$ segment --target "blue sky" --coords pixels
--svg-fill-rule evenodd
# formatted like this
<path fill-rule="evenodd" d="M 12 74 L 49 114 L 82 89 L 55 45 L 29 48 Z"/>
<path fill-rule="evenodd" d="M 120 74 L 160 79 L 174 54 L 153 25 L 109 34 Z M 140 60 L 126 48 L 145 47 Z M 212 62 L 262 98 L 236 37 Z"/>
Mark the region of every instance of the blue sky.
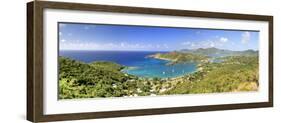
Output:
<path fill-rule="evenodd" d="M 59 40 L 60 50 L 101 50 L 136 51 L 171 51 L 183 49 L 190 49 L 205 48 L 214 47 L 222 49 L 226 49 L 238 51 L 251 49 L 258 50 L 259 32 L 253 31 L 219 30 L 203 29 L 181 28 L 152 27 L 150 26 L 137 26 L 115 25 L 84 24 L 66 23 L 59 23 Z"/>

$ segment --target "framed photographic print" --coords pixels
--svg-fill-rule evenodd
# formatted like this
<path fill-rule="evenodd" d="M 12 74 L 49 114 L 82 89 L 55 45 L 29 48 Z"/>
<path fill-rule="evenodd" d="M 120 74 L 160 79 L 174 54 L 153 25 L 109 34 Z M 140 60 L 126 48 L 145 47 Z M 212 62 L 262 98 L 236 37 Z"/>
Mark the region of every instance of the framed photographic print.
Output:
<path fill-rule="evenodd" d="M 35 1 L 27 4 L 27 117 L 29 121 L 38 122 L 115 117 L 178 113 L 236 109 L 266 107 L 273 107 L 273 16 L 225 13 L 179 10 L 148 8 L 71 3 Z"/>

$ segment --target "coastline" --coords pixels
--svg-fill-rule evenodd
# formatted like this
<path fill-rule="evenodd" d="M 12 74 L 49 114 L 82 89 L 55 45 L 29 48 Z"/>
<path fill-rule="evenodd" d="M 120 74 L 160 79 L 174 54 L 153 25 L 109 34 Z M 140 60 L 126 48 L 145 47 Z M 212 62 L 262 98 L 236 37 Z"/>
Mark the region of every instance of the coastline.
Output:
<path fill-rule="evenodd" d="M 164 58 L 159 56 L 159 54 L 152 54 L 154 55 L 150 55 L 146 57 L 151 58 L 162 60 L 173 62 L 177 61 L 174 59 Z"/>
<path fill-rule="evenodd" d="M 159 95 L 182 94 L 208 93 L 219 92 L 250 91 L 255 90 L 258 86 L 258 81 L 256 72 L 257 58 L 241 56 L 225 57 L 226 60 L 219 62 L 212 62 L 209 58 L 197 59 L 190 65 L 188 61 L 195 57 L 185 57 L 185 59 L 179 59 L 183 62 L 177 62 L 170 66 L 166 66 L 164 61 L 160 60 L 173 61 L 172 59 L 178 59 L 182 54 L 178 57 L 173 54 L 169 56 L 158 56 L 152 55 L 145 61 L 139 63 L 132 67 L 112 62 L 101 62 L 85 63 L 77 61 L 73 59 L 60 57 L 60 71 L 65 71 L 60 73 L 60 88 L 63 92 L 60 96 L 61 99 L 74 98 L 111 97 L 130 96 L 142 96 Z M 235 81 L 225 79 L 221 79 L 221 75 L 225 78 L 232 78 L 236 76 L 242 76 L 246 73 L 252 73 L 249 76 Z M 140 71 L 137 70 L 136 74 L 128 72 L 126 71 L 135 69 L 140 69 Z M 90 91 L 86 95 L 83 92 L 84 88 Z M 96 93 L 97 89 L 102 90 L 103 93 Z M 148 66 L 143 71 L 142 68 L 143 66 Z M 148 76 L 142 76 L 138 73 L 142 73 Z M 104 91 L 109 88 L 114 91 Z M 75 93 L 74 97 L 69 92 Z M 75 86 L 76 90 L 70 90 Z M 189 64 L 184 65 L 186 60 Z M 81 77 L 77 72 L 84 75 Z M 162 76 L 162 71 L 166 72 Z M 149 76 L 151 75 L 156 75 L 157 77 Z M 249 68 L 249 64 L 253 65 Z M 162 58 L 164 57 L 170 57 L 168 58 Z M 145 73 L 150 71 L 150 73 Z M 96 78 L 98 78 L 98 82 Z M 157 59 L 159 60 L 152 60 Z M 157 66 L 150 66 L 155 65 Z"/>
<path fill-rule="evenodd" d="M 141 67 L 137 67 L 131 66 L 133 67 L 127 66 L 121 70 L 121 72 L 134 76 L 145 79 L 149 79 L 158 78 L 162 80 L 170 80 L 179 79 L 185 76 L 190 75 L 194 73 L 199 71 L 200 69 L 200 67 L 198 67 L 198 63 L 196 62 L 194 62 L 195 66 L 194 64 L 195 69 L 189 72 L 185 72 L 179 75 L 176 75 L 172 77 L 152 77 L 146 76 L 148 77 L 140 76 L 133 74 L 132 74 L 127 71 L 139 69 Z M 155 58 L 155 59 L 160 60 L 168 61 L 170 60 L 160 59 Z M 172 65 L 179 64 L 186 64 L 184 63 L 176 63 Z M 167 64 L 171 63 L 170 62 L 164 65 L 167 66 Z"/>

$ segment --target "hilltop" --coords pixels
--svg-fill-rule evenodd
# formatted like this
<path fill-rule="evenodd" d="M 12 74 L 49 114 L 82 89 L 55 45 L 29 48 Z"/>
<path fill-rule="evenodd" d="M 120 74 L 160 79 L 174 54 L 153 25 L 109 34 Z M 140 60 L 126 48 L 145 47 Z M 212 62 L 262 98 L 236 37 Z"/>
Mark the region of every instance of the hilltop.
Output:
<path fill-rule="evenodd" d="M 179 50 L 179 52 L 188 53 L 203 55 L 208 56 L 214 57 L 219 56 L 243 56 L 243 55 L 247 56 L 258 55 L 258 51 L 257 51 L 250 49 L 242 51 L 235 51 L 223 49 L 220 49 L 213 47 L 209 48 L 205 48 L 191 49 L 185 49 Z"/>
<path fill-rule="evenodd" d="M 191 62 L 202 62 L 208 60 L 209 57 L 208 56 L 200 55 L 201 54 L 186 53 L 175 51 L 174 52 L 164 53 L 159 53 L 151 55 L 149 57 L 157 59 L 167 60 L 170 61 L 169 65 L 178 63 Z"/>
<path fill-rule="evenodd" d="M 170 62 L 168 65 L 172 65 L 177 63 L 194 62 L 201 63 L 210 61 L 212 59 L 216 58 L 220 58 L 230 56 L 258 56 L 258 51 L 251 50 L 239 51 L 234 51 L 222 49 L 214 48 L 200 48 L 196 49 L 192 49 L 194 50 L 188 49 L 183 49 L 178 51 L 174 51 L 166 53 L 159 53 L 148 56 L 148 57 L 158 59 L 171 61 Z"/>

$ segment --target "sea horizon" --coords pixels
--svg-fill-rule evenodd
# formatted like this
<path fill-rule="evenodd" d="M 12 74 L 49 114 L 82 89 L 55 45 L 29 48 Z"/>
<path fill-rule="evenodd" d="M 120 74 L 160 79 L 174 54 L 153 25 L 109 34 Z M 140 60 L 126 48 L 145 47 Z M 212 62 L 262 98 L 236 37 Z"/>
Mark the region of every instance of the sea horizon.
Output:
<path fill-rule="evenodd" d="M 152 50 L 80 50 L 72 49 L 69 49 L 65 50 L 58 50 L 61 51 L 109 51 L 124 52 L 169 52 L 178 51 L 176 50 L 166 50 L 168 51 L 164 50 L 154 50 L 156 51 Z"/>
<path fill-rule="evenodd" d="M 202 49 L 206 49 L 215 48 L 221 50 L 237 51 L 248 51 L 246 50 L 260 51 L 257 49 L 252 49 L 248 48 L 250 49 L 239 50 L 235 50 L 223 48 L 209 47 L 207 48 L 193 48 L 195 49 L 189 48 L 185 48 L 174 50 L 110 50 L 112 49 L 108 50 L 95 50 L 79 49 L 80 50 L 76 49 L 59 49 L 59 51 L 109 51 L 124 52 L 171 52 L 175 51 L 188 50 L 193 50 Z"/>

